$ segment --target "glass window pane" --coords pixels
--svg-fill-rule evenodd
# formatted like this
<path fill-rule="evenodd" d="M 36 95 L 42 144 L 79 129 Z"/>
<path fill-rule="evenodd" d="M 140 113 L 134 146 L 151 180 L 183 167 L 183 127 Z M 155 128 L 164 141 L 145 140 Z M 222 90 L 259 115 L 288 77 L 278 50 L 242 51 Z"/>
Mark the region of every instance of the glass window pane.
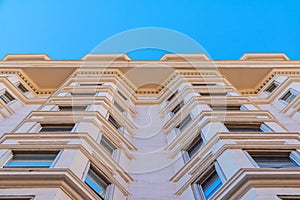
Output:
<path fill-rule="evenodd" d="M 54 152 L 44 152 L 42 153 L 13 153 L 13 156 L 5 166 L 6 167 L 50 167 L 55 159 L 58 153 L 58 152 L 52 153 Z"/>
<path fill-rule="evenodd" d="M 201 185 L 204 195 L 207 198 L 205 199 L 209 199 L 222 185 L 221 179 L 220 179 L 215 171 L 201 184 Z"/>
<path fill-rule="evenodd" d="M 106 188 L 107 190 L 108 183 L 102 178 L 92 169 L 91 168 L 88 172 L 85 182 L 103 199 L 105 198 Z"/>

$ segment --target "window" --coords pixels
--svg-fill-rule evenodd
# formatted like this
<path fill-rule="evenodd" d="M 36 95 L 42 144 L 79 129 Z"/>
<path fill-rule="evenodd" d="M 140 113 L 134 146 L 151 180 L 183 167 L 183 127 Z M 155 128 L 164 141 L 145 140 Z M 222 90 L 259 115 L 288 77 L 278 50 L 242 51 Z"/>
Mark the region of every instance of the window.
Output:
<path fill-rule="evenodd" d="M 197 184 L 202 192 L 205 198 L 205 199 L 209 199 L 222 185 L 222 182 L 217 173 L 214 169 L 213 171 L 205 175 L 204 177 L 208 177 L 205 179 L 203 179 L 203 181 L 197 183 Z"/>
<path fill-rule="evenodd" d="M 177 128 L 181 131 L 183 131 L 186 127 L 188 125 L 191 123 L 192 119 L 190 115 L 189 115 L 179 123 L 176 127 Z"/>
<path fill-rule="evenodd" d="M 114 151 L 115 150 L 117 149 L 109 139 L 105 137 L 106 136 L 102 134 L 102 137 L 100 143 L 109 154 L 112 155 Z"/>
<path fill-rule="evenodd" d="M 198 93 L 202 96 L 226 96 L 227 94 L 227 92 L 204 92 L 202 93 Z"/>
<path fill-rule="evenodd" d="M 117 92 L 126 102 L 128 100 L 127 97 L 118 90 Z"/>
<path fill-rule="evenodd" d="M 29 91 L 25 88 L 25 86 L 20 83 L 19 83 L 17 87 L 19 90 L 23 92 L 24 93 Z"/>
<path fill-rule="evenodd" d="M 187 150 L 186 150 L 190 158 L 192 158 L 198 151 L 202 146 L 203 142 L 203 140 L 201 136 L 197 136 L 192 142 Z"/>
<path fill-rule="evenodd" d="M 214 83 L 192 83 L 193 86 L 215 86 L 218 84 Z"/>
<path fill-rule="evenodd" d="M 79 83 L 80 86 L 101 86 L 104 84 L 102 83 Z"/>
<path fill-rule="evenodd" d="M 0 200 L 33 200 L 34 197 L 32 196 L 25 195 L 19 196 L 12 195 L 14 196 L 12 196 L 8 195 L 10 196 L 4 195 L 6 196 L 0 196 Z"/>
<path fill-rule="evenodd" d="M 115 101 L 114 100 L 114 104 L 117 109 L 121 112 L 123 113 L 125 110 Z"/>
<path fill-rule="evenodd" d="M 104 200 L 106 196 L 106 191 L 109 184 L 108 180 L 98 172 L 92 167 L 91 167 L 88 172 L 85 181 L 85 183 L 92 189 L 100 196 L 100 198 Z"/>
<path fill-rule="evenodd" d="M 224 110 L 228 110 L 226 111 L 233 110 L 241 110 L 241 106 L 229 105 L 211 105 L 210 106 L 212 109 L 213 110 L 219 111 Z"/>
<path fill-rule="evenodd" d="M 5 90 L 4 94 L 0 95 L 0 97 L 4 102 L 5 103 L 7 104 L 12 101 L 16 99 L 10 94 L 6 91 Z"/>
<path fill-rule="evenodd" d="M 279 83 L 275 81 L 264 91 L 271 93 L 279 86 Z"/>
<path fill-rule="evenodd" d="M 278 197 L 282 200 L 300 200 L 300 195 L 278 195 Z"/>
<path fill-rule="evenodd" d="M 260 168 L 274 168 L 278 169 L 283 168 L 292 168 L 299 167 L 299 165 L 290 157 L 292 157 L 290 152 L 283 152 L 285 153 L 279 152 L 260 152 L 256 153 L 249 153 L 253 159 Z"/>
<path fill-rule="evenodd" d="M 176 91 L 165 101 L 169 102 L 177 95 L 178 91 Z"/>
<path fill-rule="evenodd" d="M 121 126 L 110 114 L 108 120 L 116 129 L 119 129 Z"/>
<path fill-rule="evenodd" d="M 41 132 L 71 132 L 73 128 L 76 125 L 73 123 L 67 123 L 65 124 L 41 124 L 42 128 L 40 131 Z"/>
<path fill-rule="evenodd" d="M 55 159 L 58 153 L 57 151 L 53 151 L 33 152 L 29 152 L 13 151 L 13 156 L 5 165 L 5 167 L 50 167 Z"/>
<path fill-rule="evenodd" d="M 64 111 L 68 112 L 71 111 L 85 111 L 87 107 L 88 106 L 59 106 L 59 111 Z"/>
<path fill-rule="evenodd" d="M 95 96 L 95 93 L 72 93 L 72 96 L 77 97 L 84 97 L 91 96 Z"/>
<path fill-rule="evenodd" d="M 299 93 L 295 91 L 290 89 L 285 95 L 280 98 L 280 100 L 285 101 L 283 102 L 289 103 L 295 99 L 295 98 L 298 94 Z"/>
<path fill-rule="evenodd" d="M 230 132 L 272 132 L 272 131 L 269 127 L 264 124 L 258 123 L 257 125 L 256 123 L 252 124 L 236 124 L 232 123 L 234 124 L 225 124 L 225 125 Z"/>
<path fill-rule="evenodd" d="M 183 108 L 184 102 L 183 101 L 181 102 L 176 106 L 175 106 L 171 112 L 172 113 L 175 115 L 181 108 L 182 106 Z"/>

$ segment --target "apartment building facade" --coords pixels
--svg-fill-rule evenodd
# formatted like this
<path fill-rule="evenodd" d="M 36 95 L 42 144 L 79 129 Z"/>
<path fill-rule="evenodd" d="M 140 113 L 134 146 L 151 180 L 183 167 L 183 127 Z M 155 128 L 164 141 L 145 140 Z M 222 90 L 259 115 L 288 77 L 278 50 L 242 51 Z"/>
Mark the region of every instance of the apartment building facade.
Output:
<path fill-rule="evenodd" d="M 238 60 L 213 61 L 203 54 L 167 54 L 157 61 L 133 61 L 126 55 L 87 54 L 82 60 L 54 61 L 46 55 L 7 55 L 0 63 L 0 200 L 104 199 L 109 200 L 166 200 L 245 199 L 300 200 L 300 140 L 299 136 L 300 124 L 300 61 L 290 60 L 285 54 L 245 54 Z"/>

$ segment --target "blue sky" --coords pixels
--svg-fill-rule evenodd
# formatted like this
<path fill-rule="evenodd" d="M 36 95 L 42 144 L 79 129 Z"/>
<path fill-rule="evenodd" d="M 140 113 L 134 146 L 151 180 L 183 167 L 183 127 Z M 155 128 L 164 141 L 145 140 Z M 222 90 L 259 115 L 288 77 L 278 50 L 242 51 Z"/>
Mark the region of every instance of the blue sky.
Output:
<path fill-rule="evenodd" d="M 83 1 L 73 0 L 0 0 L 0 59 L 10 53 L 46 53 L 53 59 L 80 59 L 86 54 L 91 52 L 102 42 L 116 34 L 131 29 L 147 27 L 159 27 L 177 31 L 191 38 L 201 45 L 214 60 L 237 59 L 247 52 L 282 52 L 292 59 L 300 59 L 300 0 L 183 0 L 122 0 L 87 0 Z M 158 59 L 164 51 L 160 49 L 153 51 L 149 50 L 143 51 L 135 51 L 129 55 L 135 59 Z M 194 53 L 193 48 L 184 47 L 177 49 L 175 53 Z M 118 52 L 118 47 L 114 47 L 109 54 Z M 147 38 L 143 35 L 139 35 L 141 39 Z"/>

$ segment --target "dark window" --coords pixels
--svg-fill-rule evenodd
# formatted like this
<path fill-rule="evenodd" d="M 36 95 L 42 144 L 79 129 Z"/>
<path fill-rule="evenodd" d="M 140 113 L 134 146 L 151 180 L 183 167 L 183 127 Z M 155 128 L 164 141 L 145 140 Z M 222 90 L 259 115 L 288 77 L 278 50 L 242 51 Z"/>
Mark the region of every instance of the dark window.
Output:
<path fill-rule="evenodd" d="M 102 83 L 81 83 L 78 85 L 83 86 L 101 86 L 104 84 Z"/>
<path fill-rule="evenodd" d="M 278 197 L 282 200 L 300 200 L 300 195 L 278 195 Z"/>
<path fill-rule="evenodd" d="M 258 165 L 259 167 L 264 168 L 277 168 L 275 169 L 283 168 L 292 168 L 299 167 L 297 163 L 290 157 L 290 153 L 273 153 L 267 152 L 269 153 L 263 153 L 257 154 L 259 153 L 253 154 L 250 153 L 250 154 L 253 159 Z"/>
<path fill-rule="evenodd" d="M 221 110 L 241 110 L 241 106 L 227 105 L 211 105 L 209 106 L 213 109 L 211 110 L 218 110 L 216 111 Z"/>
<path fill-rule="evenodd" d="M 11 94 L 6 91 L 5 92 L 5 93 L 1 95 L 0 96 L 0 97 L 4 102 L 5 103 L 7 104 L 12 101 L 16 99 L 11 95 Z"/>
<path fill-rule="evenodd" d="M 214 83 L 192 83 L 193 86 L 215 86 L 218 84 Z"/>
<path fill-rule="evenodd" d="M 24 86 L 20 83 L 21 84 L 17 84 L 19 85 L 17 86 L 19 90 L 23 92 L 24 93 L 29 91 L 24 87 L 26 86 Z"/>
<path fill-rule="evenodd" d="M 295 99 L 295 98 L 298 94 L 296 92 L 292 92 L 290 89 L 282 98 L 281 96 L 281 100 L 285 101 L 285 102 L 289 103 Z"/>
<path fill-rule="evenodd" d="M 59 106 L 59 111 L 85 111 L 86 110 L 86 106 Z"/>
<path fill-rule="evenodd" d="M 125 111 L 115 100 L 114 104 L 117 109 L 121 112 L 123 113 Z"/>
<path fill-rule="evenodd" d="M 40 131 L 41 132 L 71 132 L 73 128 L 76 125 L 73 123 L 69 123 L 71 124 L 41 124 L 42 128 Z"/>
<path fill-rule="evenodd" d="M 48 152 L 44 151 L 46 152 L 13 152 L 13 157 L 6 163 L 5 167 L 50 167 L 55 159 L 58 153 L 59 152 Z"/>
<path fill-rule="evenodd" d="M 3 196 L 0 196 L 0 200 L 33 200 L 34 197 L 32 196 L 28 197 L 28 195 L 16 196 L 15 195 L 11 196 L 8 196 L 4 195 L 6 196 L 1 197 Z"/>
<path fill-rule="evenodd" d="M 121 126 L 110 114 L 108 120 L 116 129 L 119 129 Z"/>
<path fill-rule="evenodd" d="M 201 137 L 202 136 L 197 136 L 190 145 L 189 148 L 185 151 L 187 151 L 190 158 L 192 158 L 199 150 L 202 147 L 203 141 Z"/>
<path fill-rule="evenodd" d="M 180 103 L 176 106 L 175 106 L 171 112 L 175 115 L 181 108 L 182 106 L 183 108 L 184 102 L 183 101 Z"/>
<path fill-rule="evenodd" d="M 96 192 L 100 198 L 104 200 L 106 196 L 106 191 L 109 184 L 108 180 L 98 172 L 92 167 L 91 167 L 88 172 L 86 177 L 85 182 L 88 186 Z"/>
<path fill-rule="evenodd" d="M 279 85 L 279 83 L 278 82 L 274 82 L 264 91 L 266 91 L 270 93 L 274 91 Z"/>
<path fill-rule="evenodd" d="M 225 125 L 230 132 L 263 132 L 261 128 L 261 124 L 225 124 Z"/>
<path fill-rule="evenodd" d="M 112 155 L 113 153 L 113 151 L 117 149 L 112 143 L 113 142 L 109 142 L 111 141 L 103 135 L 102 136 L 100 143 L 109 154 Z"/>
<path fill-rule="evenodd" d="M 128 100 L 127 97 L 118 90 L 117 92 L 126 102 Z"/>
<path fill-rule="evenodd" d="M 169 102 L 177 95 L 178 91 L 176 91 L 165 101 Z"/>
<path fill-rule="evenodd" d="M 190 115 L 189 115 L 181 121 L 176 127 L 177 128 L 181 130 L 179 131 L 183 131 L 187 126 L 188 125 L 191 123 L 192 119 Z"/>
<path fill-rule="evenodd" d="M 198 93 L 202 96 L 225 96 L 228 94 L 225 92 L 204 92 L 202 93 Z"/>
<path fill-rule="evenodd" d="M 95 93 L 72 93 L 72 96 L 77 97 L 84 97 L 91 96 L 95 96 Z"/>
<path fill-rule="evenodd" d="M 201 188 L 204 195 L 206 199 L 208 199 L 222 186 L 222 182 L 218 175 L 216 171 L 215 170 L 206 176 L 207 178 L 203 181 L 197 184 L 201 187 Z"/>

